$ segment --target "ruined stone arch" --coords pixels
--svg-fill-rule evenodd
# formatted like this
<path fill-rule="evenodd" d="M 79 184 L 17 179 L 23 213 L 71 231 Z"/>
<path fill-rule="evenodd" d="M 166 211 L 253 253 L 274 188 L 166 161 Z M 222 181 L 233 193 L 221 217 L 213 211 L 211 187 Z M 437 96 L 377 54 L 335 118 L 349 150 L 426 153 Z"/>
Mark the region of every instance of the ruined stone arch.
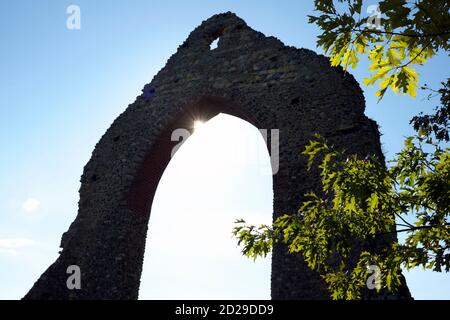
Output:
<path fill-rule="evenodd" d="M 280 160 L 278 173 L 273 176 L 274 214 L 295 213 L 304 193 L 320 188 L 317 174 L 306 170 L 305 159 L 300 156 L 300 152 L 316 131 L 326 137 L 336 146 L 361 155 L 375 154 L 382 158 L 377 125 L 364 115 L 364 98 L 358 84 L 351 75 L 329 65 L 328 59 L 309 50 L 286 46 L 275 37 L 267 37 L 251 28 L 233 13 L 214 15 L 194 30 L 162 69 L 144 89 L 142 94 L 117 118 L 98 143 L 82 174 L 78 215 L 62 238 L 60 256 L 45 272 L 26 295 L 25 299 L 137 299 L 144 254 L 144 249 L 151 204 L 159 180 L 170 159 L 171 149 L 176 142 L 171 141 L 170 135 L 174 128 L 191 128 L 193 119 L 199 118 L 207 120 L 219 113 L 227 113 L 248 121 L 260 129 L 280 129 L 279 146 Z M 274 299 L 302 299 L 329 298 L 320 276 L 306 267 L 299 255 L 290 255 L 284 246 L 275 246 L 272 260 L 271 292 Z M 79 265 L 82 273 L 82 289 L 69 291 L 66 286 L 68 265 Z M 210 44 L 219 37 L 218 47 L 210 51 Z"/>

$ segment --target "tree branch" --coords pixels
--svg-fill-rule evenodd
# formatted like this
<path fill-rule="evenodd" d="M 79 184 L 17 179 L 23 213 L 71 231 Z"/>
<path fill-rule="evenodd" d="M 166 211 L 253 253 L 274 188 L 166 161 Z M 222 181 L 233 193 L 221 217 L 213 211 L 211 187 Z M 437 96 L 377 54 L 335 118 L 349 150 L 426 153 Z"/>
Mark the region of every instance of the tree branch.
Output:
<path fill-rule="evenodd" d="M 439 225 L 435 225 L 421 226 L 410 228 L 398 230 L 393 231 L 389 232 L 380 233 L 376 234 L 377 236 L 380 235 L 384 235 L 396 233 L 406 232 L 418 230 L 425 229 L 429 229 L 443 227 L 450 226 L 450 223 L 446 223 L 446 224 Z"/>
<path fill-rule="evenodd" d="M 450 31 L 441 32 L 437 33 L 421 34 L 410 34 L 398 32 L 393 32 L 377 30 L 368 30 L 362 29 L 364 30 L 358 29 L 352 29 L 352 31 L 356 31 L 364 33 L 371 33 L 382 34 L 395 35 L 399 35 L 408 37 L 419 38 L 433 37 L 437 37 L 445 35 L 450 34 Z"/>

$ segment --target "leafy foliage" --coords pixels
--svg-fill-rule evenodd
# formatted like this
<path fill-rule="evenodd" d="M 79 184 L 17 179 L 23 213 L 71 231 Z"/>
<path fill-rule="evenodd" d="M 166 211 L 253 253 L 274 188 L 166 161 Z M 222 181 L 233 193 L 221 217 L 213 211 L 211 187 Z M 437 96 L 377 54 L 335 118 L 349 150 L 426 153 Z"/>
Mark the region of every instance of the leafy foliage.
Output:
<path fill-rule="evenodd" d="M 322 137 L 316 135 L 303 152 L 308 158 L 309 168 L 319 162 L 323 194 L 310 193 L 305 195 L 305 199 L 296 215 L 287 214 L 278 218 L 272 227 L 265 225 L 259 227 L 246 225 L 244 220 L 238 220 L 233 232 L 243 247 L 244 254 L 255 259 L 267 255 L 274 243 L 285 243 L 291 253 L 299 251 L 310 268 L 321 272 L 334 299 L 359 299 L 370 273 L 368 267 L 375 264 L 381 271 L 381 289 L 395 291 L 401 283 L 399 277 L 402 266 L 408 269 L 419 266 L 437 271 L 450 271 L 450 156 L 449 149 L 443 150 L 435 143 L 418 138 L 407 137 L 403 150 L 395 157 L 392 166 L 388 169 L 374 157 L 361 159 L 354 155 L 348 156 L 328 145 Z M 403 244 L 397 243 L 392 235 L 401 232 L 408 233 Z M 424 152 L 424 146 L 433 147 L 433 152 Z M 412 212 L 416 221 L 408 221 Z"/>
<path fill-rule="evenodd" d="M 414 97 L 419 83 L 419 75 L 414 68 L 423 64 L 432 57 L 440 50 L 448 50 L 449 46 L 450 26 L 450 2 L 445 0 L 421 0 L 410 2 L 403 0 L 385 0 L 379 2 L 379 12 L 369 12 L 368 16 L 362 16 L 362 0 L 338 0 L 336 5 L 334 0 L 315 0 L 315 8 L 320 14 L 316 16 L 309 16 L 309 21 L 318 25 L 323 32 L 318 38 L 317 44 L 325 50 L 330 56 L 331 64 L 335 66 L 342 65 L 345 70 L 350 66 L 355 69 L 359 61 L 359 56 L 363 55 L 367 56 L 371 63 L 369 70 L 373 73 L 364 80 L 364 84 L 371 85 L 378 83 L 381 88 L 375 93 L 381 99 L 389 87 L 395 92 L 400 92 Z M 347 11 L 337 9 L 342 1 L 347 3 Z"/>
<path fill-rule="evenodd" d="M 422 135 L 424 134 L 429 136 L 434 134 L 435 138 L 439 141 L 450 141 L 448 129 L 450 125 L 450 77 L 446 83 L 442 83 L 442 88 L 436 91 L 426 87 L 423 89 L 427 89 L 441 95 L 441 106 L 435 107 L 435 115 L 423 115 L 423 112 L 417 116 L 413 117 L 410 123 L 413 124 L 414 129 Z M 429 97 L 430 99 L 433 95 L 431 93 Z"/>

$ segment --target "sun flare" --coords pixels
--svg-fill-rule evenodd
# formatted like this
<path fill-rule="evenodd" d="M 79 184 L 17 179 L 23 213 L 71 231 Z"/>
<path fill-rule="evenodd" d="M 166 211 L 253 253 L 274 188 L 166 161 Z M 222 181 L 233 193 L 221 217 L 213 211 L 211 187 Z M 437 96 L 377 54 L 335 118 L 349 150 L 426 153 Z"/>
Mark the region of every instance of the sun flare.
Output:
<path fill-rule="evenodd" d="M 205 124 L 206 123 L 200 120 L 196 120 L 195 122 L 194 120 L 194 129 L 197 130 L 198 130 L 204 127 Z"/>

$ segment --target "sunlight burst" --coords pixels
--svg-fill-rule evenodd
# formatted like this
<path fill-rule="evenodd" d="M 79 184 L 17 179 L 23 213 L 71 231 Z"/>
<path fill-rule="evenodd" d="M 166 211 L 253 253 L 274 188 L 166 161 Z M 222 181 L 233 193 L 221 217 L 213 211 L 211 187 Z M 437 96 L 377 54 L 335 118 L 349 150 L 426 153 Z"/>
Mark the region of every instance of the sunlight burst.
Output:
<path fill-rule="evenodd" d="M 204 122 L 200 120 L 196 120 L 195 122 L 194 120 L 194 129 L 197 131 L 201 129 L 205 126 L 205 122 Z"/>

